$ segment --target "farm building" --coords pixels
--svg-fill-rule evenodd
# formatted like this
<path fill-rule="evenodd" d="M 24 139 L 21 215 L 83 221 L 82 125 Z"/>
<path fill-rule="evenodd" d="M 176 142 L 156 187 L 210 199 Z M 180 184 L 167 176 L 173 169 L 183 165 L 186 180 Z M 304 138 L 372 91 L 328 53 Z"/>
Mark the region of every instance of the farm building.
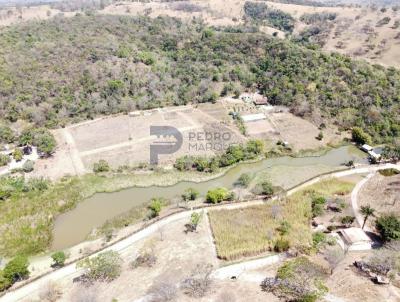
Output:
<path fill-rule="evenodd" d="M 366 151 L 364 152 L 369 152 L 373 150 L 373 147 L 372 147 L 367 144 L 365 144 L 361 146 L 361 150 Z"/>
<path fill-rule="evenodd" d="M 353 251 L 368 250 L 372 248 L 372 241 L 365 233 L 361 228 L 352 227 L 352 228 L 343 229 L 339 231 L 339 234 L 345 245 L 349 251 Z"/>

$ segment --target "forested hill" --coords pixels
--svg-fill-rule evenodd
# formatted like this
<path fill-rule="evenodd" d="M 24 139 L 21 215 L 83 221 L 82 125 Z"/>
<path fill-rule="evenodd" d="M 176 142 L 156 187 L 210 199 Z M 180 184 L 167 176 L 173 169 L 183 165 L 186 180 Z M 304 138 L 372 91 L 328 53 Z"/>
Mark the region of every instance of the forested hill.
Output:
<path fill-rule="evenodd" d="M 5 120 L 11 122 L 21 119 L 49 127 L 57 127 L 70 122 L 91 118 L 97 115 L 124 112 L 140 108 L 148 108 L 192 102 L 213 102 L 221 94 L 237 94 L 243 89 L 257 86 L 276 104 L 287 104 L 298 114 L 319 122 L 330 118 L 346 129 L 357 124 L 374 136 L 375 141 L 391 141 L 400 135 L 400 71 L 354 61 L 344 56 L 326 54 L 285 41 L 280 41 L 249 29 L 230 28 L 222 30 L 211 29 L 196 21 L 189 24 L 167 17 L 152 19 L 146 17 L 82 16 L 70 18 L 57 18 L 44 22 L 31 23 L 2 29 L 0 35 L 0 116 Z"/>

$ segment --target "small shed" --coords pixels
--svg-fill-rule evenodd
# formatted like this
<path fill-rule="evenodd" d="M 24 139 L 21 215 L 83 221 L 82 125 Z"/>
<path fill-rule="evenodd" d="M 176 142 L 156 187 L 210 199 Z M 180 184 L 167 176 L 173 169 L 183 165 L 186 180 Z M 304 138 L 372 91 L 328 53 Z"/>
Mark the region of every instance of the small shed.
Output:
<path fill-rule="evenodd" d="M 254 104 L 258 106 L 264 106 L 269 105 L 268 100 L 268 98 L 258 94 L 254 97 Z"/>
<path fill-rule="evenodd" d="M 368 250 L 372 248 L 372 241 L 361 228 L 352 227 L 352 228 L 343 229 L 339 231 L 340 236 L 343 240 L 349 251 L 355 251 Z"/>
<path fill-rule="evenodd" d="M 373 151 L 373 147 L 372 147 L 367 144 L 365 144 L 361 146 L 361 150 L 362 150 L 366 152 L 368 152 Z"/>
<path fill-rule="evenodd" d="M 256 114 L 243 115 L 242 117 L 242 120 L 245 122 L 251 122 L 258 121 L 266 119 L 266 118 L 265 114 L 261 113 L 258 113 Z"/>

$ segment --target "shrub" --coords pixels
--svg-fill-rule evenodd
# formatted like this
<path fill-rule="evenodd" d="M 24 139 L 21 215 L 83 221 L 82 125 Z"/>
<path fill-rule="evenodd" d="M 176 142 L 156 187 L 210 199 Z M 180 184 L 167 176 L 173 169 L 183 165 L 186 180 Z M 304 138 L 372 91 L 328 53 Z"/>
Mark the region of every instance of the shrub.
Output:
<path fill-rule="evenodd" d="M 13 131 L 10 127 L 4 125 L 0 125 L 0 143 L 13 143 L 15 138 L 15 135 Z"/>
<path fill-rule="evenodd" d="M 24 130 L 21 134 L 19 138 L 19 144 L 23 146 L 28 145 L 33 145 L 38 148 L 38 152 L 45 156 L 50 156 L 55 150 L 57 144 L 55 139 L 52 133 L 48 129 L 44 128 L 29 128 Z"/>
<path fill-rule="evenodd" d="M 29 173 L 33 171 L 34 169 L 34 162 L 30 160 L 28 160 L 23 164 L 22 168 L 25 173 Z"/>
<path fill-rule="evenodd" d="M 323 278 L 325 278 L 326 274 L 323 268 L 312 262 L 307 257 L 299 257 L 295 259 L 287 261 L 279 268 L 275 278 L 267 278 L 260 284 L 263 291 L 271 292 L 286 301 L 295 301 L 312 302 L 316 301 L 328 291 L 327 287 L 323 283 Z"/>
<path fill-rule="evenodd" d="M 110 167 L 107 161 L 103 160 L 99 160 L 99 162 L 95 163 L 93 166 L 93 171 L 96 173 L 106 172 L 110 171 Z"/>
<path fill-rule="evenodd" d="M 159 216 L 160 213 L 163 206 L 163 202 L 162 199 L 158 198 L 152 198 L 150 202 L 149 208 L 151 211 L 151 218 L 153 218 Z"/>
<path fill-rule="evenodd" d="M 0 167 L 7 165 L 11 160 L 11 158 L 9 156 L 4 154 L 0 154 Z"/>
<path fill-rule="evenodd" d="M 355 217 L 353 216 L 345 216 L 343 217 L 342 217 L 340 221 L 341 221 L 341 223 L 345 225 L 347 227 L 351 226 L 355 220 Z"/>
<path fill-rule="evenodd" d="M 59 301 L 60 297 L 62 296 L 62 292 L 60 288 L 56 283 L 50 282 L 45 285 L 45 287 L 40 291 L 39 295 L 40 301 L 47 302 L 54 302 Z"/>
<path fill-rule="evenodd" d="M 181 283 L 181 287 L 186 295 L 193 297 L 198 298 L 204 297 L 209 290 L 212 283 L 211 275 L 212 271 L 212 265 L 197 265 L 196 269 L 192 273 L 192 274 Z"/>
<path fill-rule="evenodd" d="M 7 278 L 4 276 L 4 272 L 0 270 L 0 292 L 5 290 L 9 288 L 12 284 L 12 281 L 11 281 Z"/>
<path fill-rule="evenodd" d="M 400 239 L 400 221 L 396 216 L 392 215 L 386 215 L 388 216 L 383 216 L 378 218 L 376 221 L 376 227 L 382 238 L 385 241 L 395 240 Z"/>
<path fill-rule="evenodd" d="M 228 189 L 220 187 L 222 188 L 218 188 L 211 190 L 208 191 L 206 197 L 206 201 L 214 204 L 219 203 L 227 199 L 227 198 L 229 194 Z"/>
<path fill-rule="evenodd" d="M 312 211 L 313 217 L 316 217 L 322 215 L 324 212 L 324 207 L 326 203 L 326 199 L 323 197 L 316 197 L 312 199 Z"/>
<path fill-rule="evenodd" d="M 133 269 L 140 267 L 152 267 L 156 264 L 157 260 L 157 258 L 154 254 L 153 250 L 147 250 L 143 252 L 135 259 L 135 260 L 130 263 L 130 267 Z"/>
<path fill-rule="evenodd" d="M 64 266 L 65 262 L 67 258 L 66 253 L 62 251 L 59 251 L 52 254 L 51 257 L 53 260 L 52 268 L 53 267 L 60 267 Z"/>
<path fill-rule="evenodd" d="M 3 276 L 7 279 L 12 283 L 25 279 L 29 277 L 29 272 L 28 268 L 29 264 L 27 256 L 19 255 L 15 257 L 12 260 L 7 263 L 3 271 Z"/>
<path fill-rule="evenodd" d="M 17 161 L 21 161 L 23 158 L 23 153 L 21 149 L 17 148 L 16 148 L 13 153 L 13 158 Z"/>
<path fill-rule="evenodd" d="M 372 142 L 372 140 L 369 134 L 366 133 L 362 128 L 358 127 L 353 127 L 352 132 L 352 140 L 357 143 L 360 144 L 371 144 Z"/>
<path fill-rule="evenodd" d="M 251 181 L 251 178 L 249 174 L 245 173 L 242 173 L 238 179 L 235 184 L 238 186 L 246 188 L 248 187 Z"/>
<path fill-rule="evenodd" d="M 185 225 L 186 229 L 185 233 L 191 232 L 195 232 L 197 229 L 198 225 L 202 219 L 203 213 L 192 212 L 189 223 Z"/>
<path fill-rule="evenodd" d="M 274 189 L 271 182 L 267 181 L 265 181 L 261 183 L 262 193 L 263 194 L 269 196 L 273 195 L 274 191 Z"/>
<path fill-rule="evenodd" d="M 290 244 L 288 240 L 283 238 L 278 238 L 274 243 L 274 251 L 277 252 L 284 252 L 290 249 Z"/>
<path fill-rule="evenodd" d="M 86 258 L 79 262 L 78 261 L 77 267 L 85 269 L 85 277 L 89 281 L 111 281 L 115 279 L 120 276 L 121 270 L 121 266 L 122 260 L 117 252 L 113 251 L 107 251 L 100 254 L 94 257 L 90 258 Z"/>
<path fill-rule="evenodd" d="M 195 200 L 199 196 L 199 192 L 196 189 L 192 188 L 187 188 L 189 189 L 185 190 L 184 194 L 182 194 L 182 199 L 185 201 L 191 201 Z"/>
<path fill-rule="evenodd" d="M 326 242 L 326 235 L 322 232 L 314 232 L 312 238 L 313 242 L 313 246 L 316 248 L 317 248 Z"/>

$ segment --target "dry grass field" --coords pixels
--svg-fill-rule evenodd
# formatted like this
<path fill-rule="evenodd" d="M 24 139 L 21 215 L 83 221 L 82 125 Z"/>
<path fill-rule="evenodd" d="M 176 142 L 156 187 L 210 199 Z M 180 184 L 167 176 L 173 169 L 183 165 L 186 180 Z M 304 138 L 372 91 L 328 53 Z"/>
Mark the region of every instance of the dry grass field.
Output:
<path fill-rule="evenodd" d="M 234 260 L 244 257 L 253 256 L 273 250 L 276 240 L 282 238 L 288 240 L 291 247 L 298 248 L 311 247 L 311 230 L 310 226 L 311 216 L 311 198 L 314 196 L 332 197 L 336 195 L 344 195 L 349 193 L 355 184 L 337 179 L 329 179 L 311 186 L 291 196 L 285 200 L 279 201 L 270 201 L 264 205 L 232 210 L 223 210 L 209 211 L 209 217 L 214 238 L 219 258 L 226 260 Z M 289 223 L 287 233 L 281 231 L 282 223 Z"/>

